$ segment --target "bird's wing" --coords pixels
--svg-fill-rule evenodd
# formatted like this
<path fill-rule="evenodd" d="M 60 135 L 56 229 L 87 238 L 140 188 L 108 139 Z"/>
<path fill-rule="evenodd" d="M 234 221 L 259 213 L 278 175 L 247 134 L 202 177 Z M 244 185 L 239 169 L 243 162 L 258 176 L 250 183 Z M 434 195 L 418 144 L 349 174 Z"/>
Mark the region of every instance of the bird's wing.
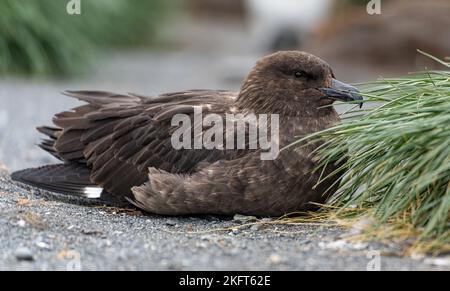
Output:
<path fill-rule="evenodd" d="M 224 91 L 195 90 L 190 91 L 166 94 L 155 97 L 147 97 L 134 94 L 126 95 L 105 92 L 87 91 L 66 92 L 66 94 L 88 103 L 73 110 L 56 115 L 53 121 L 57 127 L 40 127 L 40 131 L 50 137 L 42 142 L 41 147 L 65 162 L 85 164 L 91 171 L 91 181 L 104 187 L 108 192 L 123 195 L 129 194 L 131 187 L 141 184 L 148 180 L 148 167 L 154 167 L 172 173 L 189 173 L 202 161 L 212 162 L 222 159 L 229 159 L 243 153 L 243 151 L 195 150 L 175 150 L 171 143 L 171 135 L 176 128 L 171 125 L 171 118 L 178 113 L 192 114 L 194 106 L 201 106 L 203 113 L 212 113 L 223 114 L 228 111 L 234 100 L 236 93 Z"/>

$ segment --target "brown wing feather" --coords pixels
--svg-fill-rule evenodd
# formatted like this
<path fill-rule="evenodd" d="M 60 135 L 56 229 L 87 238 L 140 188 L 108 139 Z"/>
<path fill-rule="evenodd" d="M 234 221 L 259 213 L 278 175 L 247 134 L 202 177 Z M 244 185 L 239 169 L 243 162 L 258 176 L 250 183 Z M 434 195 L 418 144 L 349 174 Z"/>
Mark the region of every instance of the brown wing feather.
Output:
<path fill-rule="evenodd" d="M 104 187 L 108 192 L 120 195 L 129 195 L 133 186 L 140 185 L 148 180 L 148 167 L 154 167 L 172 173 L 191 173 L 199 163 L 206 160 L 211 162 L 221 159 L 233 158 L 245 153 L 242 151 L 180 150 L 173 149 L 170 138 L 174 128 L 170 123 L 171 117 L 178 113 L 192 114 L 194 106 L 202 106 L 204 114 L 209 113 L 223 114 L 228 111 L 234 100 L 236 93 L 225 91 L 194 90 L 190 91 L 165 94 L 157 97 L 147 97 L 136 95 L 123 95 L 107 92 L 77 91 L 66 92 L 66 95 L 77 98 L 88 103 L 69 112 L 65 112 L 55 115 L 54 122 L 59 128 L 44 127 L 39 130 L 43 133 L 49 135 L 50 139 L 43 142 L 41 147 L 66 162 L 77 162 L 86 165 L 91 171 L 91 181 Z"/>

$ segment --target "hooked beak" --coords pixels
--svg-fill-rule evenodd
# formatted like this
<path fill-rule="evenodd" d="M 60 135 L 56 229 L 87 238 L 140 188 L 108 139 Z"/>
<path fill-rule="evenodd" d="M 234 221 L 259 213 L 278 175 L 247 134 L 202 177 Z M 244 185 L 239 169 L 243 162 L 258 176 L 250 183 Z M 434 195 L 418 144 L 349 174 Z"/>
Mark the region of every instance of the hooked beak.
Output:
<path fill-rule="evenodd" d="M 332 82 L 332 86 L 329 88 L 319 88 L 318 90 L 325 94 L 326 95 L 330 98 L 335 100 L 348 101 L 362 101 L 363 97 L 359 94 L 359 90 L 356 88 L 352 86 L 339 81 L 333 78 Z M 363 102 L 359 102 L 360 106 L 361 109 L 363 105 Z"/>

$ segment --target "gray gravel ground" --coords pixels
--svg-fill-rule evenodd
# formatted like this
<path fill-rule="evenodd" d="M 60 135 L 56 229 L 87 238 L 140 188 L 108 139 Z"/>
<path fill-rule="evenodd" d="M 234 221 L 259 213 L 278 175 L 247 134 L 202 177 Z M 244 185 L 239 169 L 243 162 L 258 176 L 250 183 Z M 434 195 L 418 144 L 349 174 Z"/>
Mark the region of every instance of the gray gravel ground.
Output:
<path fill-rule="evenodd" d="M 340 237 L 346 232 L 338 227 L 306 225 L 266 225 L 262 227 L 251 227 L 239 228 L 242 224 L 230 218 L 209 216 L 205 217 L 166 217 L 145 215 L 137 211 L 98 205 L 87 206 L 85 201 L 65 201 L 64 197 L 15 184 L 9 180 L 9 176 L 2 170 L 0 177 L 0 270 L 203 270 L 363 270 L 376 266 L 377 258 L 372 262 L 373 250 L 382 250 L 381 253 L 395 251 L 395 247 L 388 247 L 375 244 L 344 244 Z M 440 270 L 444 267 L 436 267 L 417 261 L 390 256 L 380 256 L 379 261 L 381 270 Z"/>
<path fill-rule="evenodd" d="M 69 269 L 98 270 L 335 270 L 366 270 L 368 266 L 376 266 L 378 261 L 370 259 L 375 250 L 381 250 L 380 266 L 382 270 L 410 270 L 449 269 L 447 260 L 420 260 L 404 259 L 388 255 L 396 252 L 396 246 L 346 244 L 341 238 L 346 232 L 338 227 L 307 225 L 274 225 L 237 229 L 241 224 L 231 218 L 215 217 L 171 217 L 149 216 L 133 210 L 119 209 L 81 200 L 69 200 L 65 197 L 19 185 L 10 181 L 4 167 L 0 165 L 0 270 L 65 270 Z M 65 89 L 103 89 L 116 91 L 155 94 L 162 92 L 192 88 L 210 88 L 237 89 L 244 74 L 252 65 L 256 57 L 223 57 L 173 54 L 163 55 L 134 54 L 127 57 L 113 58 L 98 70 L 91 78 L 75 82 L 47 82 L 11 79 L 0 81 L 0 160 L 11 170 L 50 163 L 55 161 L 34 145 L 40 140 L 33 127 L 50 122 L 53 113 L 72 107 L 76 102 L 58 93 Z"/>

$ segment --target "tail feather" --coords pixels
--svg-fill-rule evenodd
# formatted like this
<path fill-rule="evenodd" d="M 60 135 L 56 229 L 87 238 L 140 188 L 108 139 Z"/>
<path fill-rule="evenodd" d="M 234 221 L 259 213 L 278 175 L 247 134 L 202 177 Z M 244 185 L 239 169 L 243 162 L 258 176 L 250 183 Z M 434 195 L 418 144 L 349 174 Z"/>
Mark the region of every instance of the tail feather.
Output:
<path fill-rule="evenodd" d="M 33 186 L 46 190 L 63 194 L 74 195 L 89 198 L 99 198 L 102 193 L 102 188 L 91 182 L 90 177 L 90 170 L 84 165 L 72 163 L 74 164 L 63 164 L 44 166 L 44 167 L 28 169 L 16 172 L 11 175 L 11 178 L 16 181 Z"/>

